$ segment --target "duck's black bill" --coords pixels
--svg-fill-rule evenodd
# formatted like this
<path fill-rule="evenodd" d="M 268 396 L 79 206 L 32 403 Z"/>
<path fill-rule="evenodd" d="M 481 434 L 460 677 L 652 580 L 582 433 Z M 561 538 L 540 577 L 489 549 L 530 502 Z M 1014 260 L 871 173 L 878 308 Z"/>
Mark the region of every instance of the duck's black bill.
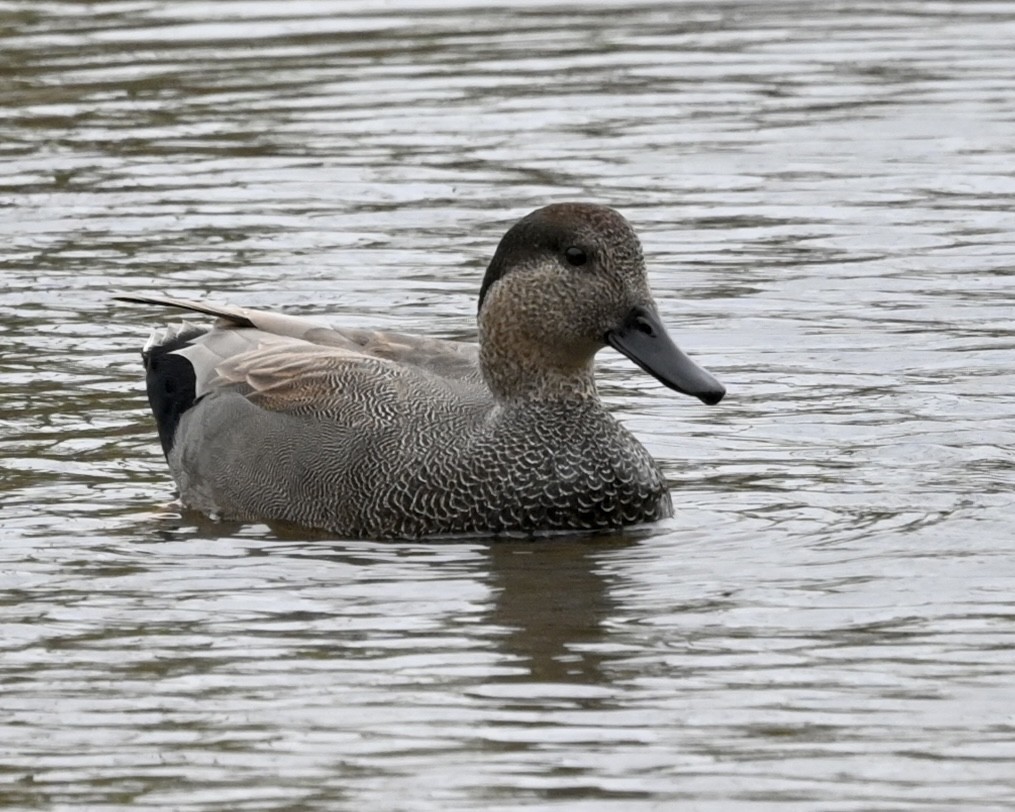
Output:
<path fill-rule="evenodd" d="M 605 339 L 608 344 L 625 355 L 665 385 L 681 393 L 696 397 L 708 405 L 714 405 L 724 397 L 726 390 L 712 375 L 694 362 L 677 347 L 667 333 L 655 311 L 647 308 L 635 307 L 621 325 L 606 334 Z"/>

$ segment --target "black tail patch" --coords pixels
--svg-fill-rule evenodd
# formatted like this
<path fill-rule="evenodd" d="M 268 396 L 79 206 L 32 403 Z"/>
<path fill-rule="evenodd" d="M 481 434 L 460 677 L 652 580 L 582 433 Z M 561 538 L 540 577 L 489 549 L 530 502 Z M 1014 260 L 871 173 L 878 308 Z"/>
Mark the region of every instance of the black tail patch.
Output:
<path fill-rule="evenodd" d="M 160 441 L 167 458 L 172 448 L 177 428 L 183 413 L 193 406 L 196 400 L 196 377 L 191 363 L 184 357 L 172 353 L 191 344 L 194 339 L 208 331 L 194 327 L 185 329 L 164 343 L 151 346 L 142 352 L 146 375 L 146 385 L 149 403 L 156 420 Z"/>

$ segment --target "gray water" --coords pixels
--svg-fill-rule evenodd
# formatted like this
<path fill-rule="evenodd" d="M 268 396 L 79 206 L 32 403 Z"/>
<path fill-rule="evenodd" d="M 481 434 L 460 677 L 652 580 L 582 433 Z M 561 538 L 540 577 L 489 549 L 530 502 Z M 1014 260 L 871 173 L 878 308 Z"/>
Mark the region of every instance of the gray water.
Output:
<path fill-rule="evenodd" d="M 463 2 L 11 2 L 0 7 L 0 808 L 65 810 L 954 810 L 1015 809 L 1015 578 L 1013 438 L 1015 434 L 1015 3 L 665 2 L 610 6 L 562 2 L 495 7 Z M 674 520 L 618 536 L 380 545 L 217 523 L 178 511 L 143 396 L 138 348 L 165 314 L 110 301 L 112 293 L 155 291 L 330 316 L 338 323 L 472 337 L 476 291 L 495 243 L 508 224 L 536 206 L 573 198 L 617 205 L 641 233 L 660 310 L 681 345 L 728 384 L 729 399 L 711 409 L 664 389 L 611 351 L 599 361 L 603 397 L 665 467 L 679 510 Z"/>

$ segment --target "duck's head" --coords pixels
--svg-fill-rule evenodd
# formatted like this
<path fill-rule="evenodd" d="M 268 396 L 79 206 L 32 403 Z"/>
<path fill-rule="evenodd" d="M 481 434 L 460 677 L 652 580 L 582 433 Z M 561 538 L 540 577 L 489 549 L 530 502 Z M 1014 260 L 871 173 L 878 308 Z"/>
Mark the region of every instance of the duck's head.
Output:
<path fill-rule="evenodd" d="M 513 390 L 526 385 L 525 377 L 562 379 L 587 377 L 591 387 L 592 358 L 597 351 L 610 344 L 670 388 L 714 405 L 726 394 L 723 386 L 676 347 L 661 323 L 648 284 L 640 242 L 626 219 L 608 207 L 583 203 L 560 203 L 538 209 L 520 220 L 503 237 L 488 268 L 480 290 L 479 307 L 480 338 L 486 376 L 495 389 Z"/>

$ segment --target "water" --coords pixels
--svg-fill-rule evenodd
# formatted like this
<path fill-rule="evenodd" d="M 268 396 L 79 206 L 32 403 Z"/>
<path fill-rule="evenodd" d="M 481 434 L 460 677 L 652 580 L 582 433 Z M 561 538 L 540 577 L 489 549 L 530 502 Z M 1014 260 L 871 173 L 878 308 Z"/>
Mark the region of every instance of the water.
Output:
<path fill-rule="evenodd" d="M 0 5 L 0 262 L 0 647 L 0 805 L 6 809 L 319 810 L 399 809 L 1000 810 L 1015 807 L 1015 559 L 1013 551 L 1015 108 L 1015 5 L 1008 3 L 652 3 L 630 6 L 386 2 L 69 3 L 32 1 Z M 618 205 L 642 234 L 661 311 L 680 343 L 728 384 L 730 398 L 712 409 L 668 392 L 611 352 L 601 358 L 601 388 L 618 414 L 662 462 L 675 490 L 676 519 L 614 537 L 424 545 L 335 541 L 179 515 L 144 402 L 137 349 L 160 314 L 110 301 L 114 291 L 167 291 L 442 336 L 471 337 L 478 280 L 506 224 L 545 202 L 578 198 Z"/>

